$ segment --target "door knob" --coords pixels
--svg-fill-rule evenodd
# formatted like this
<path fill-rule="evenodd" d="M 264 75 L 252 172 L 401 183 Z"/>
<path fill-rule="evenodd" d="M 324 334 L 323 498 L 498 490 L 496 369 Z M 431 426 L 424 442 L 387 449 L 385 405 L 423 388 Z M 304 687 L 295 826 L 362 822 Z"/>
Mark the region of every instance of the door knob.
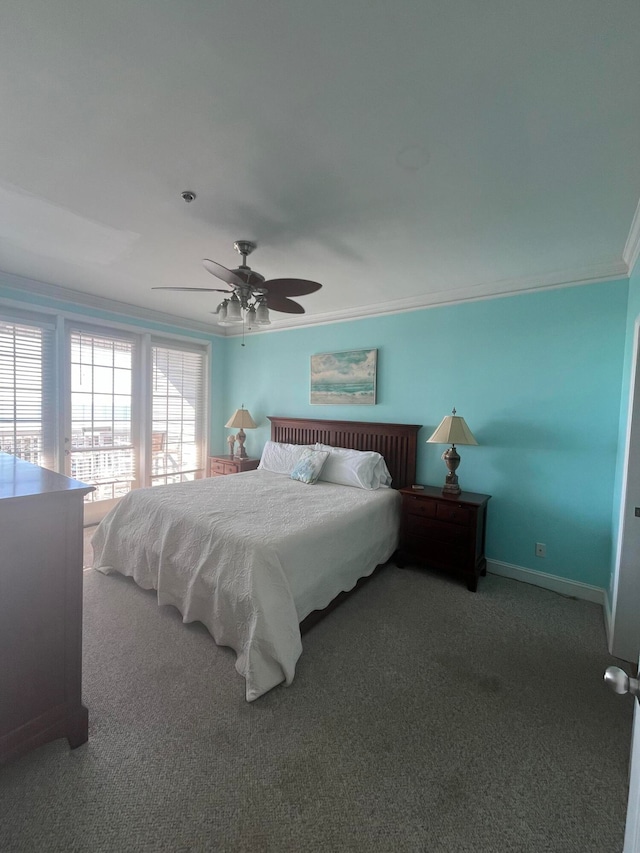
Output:
<path fill-rule="evenodd" d="M 631 678 L 620 667 L 611 666 L 606 669 L 604 676 L 604 680 L 615 693 L 622 694 L 630 693 L 633 695 L 640 696 L 640 681 L 636 678 Z"/>

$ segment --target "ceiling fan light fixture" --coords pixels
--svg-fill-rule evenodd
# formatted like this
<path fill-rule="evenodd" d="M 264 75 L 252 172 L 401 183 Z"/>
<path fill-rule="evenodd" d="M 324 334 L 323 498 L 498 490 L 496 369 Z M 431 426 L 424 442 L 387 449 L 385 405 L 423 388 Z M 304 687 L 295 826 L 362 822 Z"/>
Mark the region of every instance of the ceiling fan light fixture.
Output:
<path fill-rule="evenodd" d="M 232 325 L 227 319 L 227 312 L 228 300 L 224 300 L 218 307 L 216 312 L 218 325 L 225 327 Z"/>
<path fill-rule="evenodd" d="M 269 311 L 266 302 L 262 301 L 257 305 L 256 316 L 256 325 L 270 325 L 271 323 L 269 315 Z"/>
<path fill-rule="evenodd" d="M 227 323 L 242 323 L 243 321 L 241 306 L 240 301 L 235 293 L 231 297 L 227 306 L 226 319 Z"/>
<path fill-rule="evenodd" d="M 247 311 L 245 317 L 245 322 L 249 325 L 253 325 L 257 324 L 257 318 L 255 306 L 251 305 Z"/>

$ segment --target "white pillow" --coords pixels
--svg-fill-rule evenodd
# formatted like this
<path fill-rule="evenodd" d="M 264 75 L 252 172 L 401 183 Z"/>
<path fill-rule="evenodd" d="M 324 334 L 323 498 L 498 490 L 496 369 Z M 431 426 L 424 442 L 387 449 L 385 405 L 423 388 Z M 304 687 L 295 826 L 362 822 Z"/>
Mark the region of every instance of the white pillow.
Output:
<path fill-rule="evenodd" d="M 297 445 L 267 441 L 263 450 L 260 462 L 258 468 L 270 471 L 274 473 L 289 475 L 299 461 L 304 450 L 313 449 L 312 445 Z"/>
<path fill-rule="evenodd" d="M 370 490 L 390 487 L 392 479 L 383 457 L 379 453 L 372 451 L 359 451 L 316 443 L 315 449 L 331 451 L 320 473 L 320 480 Z"/>

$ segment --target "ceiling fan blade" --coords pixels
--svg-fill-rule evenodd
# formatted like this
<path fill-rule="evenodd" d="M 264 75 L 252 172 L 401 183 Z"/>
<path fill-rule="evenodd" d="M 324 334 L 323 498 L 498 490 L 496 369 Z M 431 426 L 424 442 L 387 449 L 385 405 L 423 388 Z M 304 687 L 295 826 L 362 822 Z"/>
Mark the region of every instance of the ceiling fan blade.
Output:
<path fill-rule="evenodd" d="M 285 313 L 298 314 L 304 314 L 305 310 L 303 306 L 293 300 L 283 296 L 275 295 L 270 292 L 266 297 L 269 310 L 272 310 Z"/>
<path fill-rule="evenodd" d="M 263 285 L 269 292 L 282 297 L 300 296 L 312 293 L 322 288 L 322 285 L 316 282 L 307 280 L 286 278 L 279 278 L 265 281 Z"/>
<path fill-rule="evenodd" d="M 203 265 L 207 271 L 231 285 L 242 285 L 245 283 L 243 279 L 234 272 L 219 264 L 218 263 L 208 259 L 203 259 Z"/>
<path fill-rule="evenodd" d="M 153 287 L 150 289 L 173 291 L 205 292 L 214 292 L 233 293 L 233 290 L 227 290 L 216 288 L 183 287 L 176 287 L 171 286 L 167 287 Z"/>

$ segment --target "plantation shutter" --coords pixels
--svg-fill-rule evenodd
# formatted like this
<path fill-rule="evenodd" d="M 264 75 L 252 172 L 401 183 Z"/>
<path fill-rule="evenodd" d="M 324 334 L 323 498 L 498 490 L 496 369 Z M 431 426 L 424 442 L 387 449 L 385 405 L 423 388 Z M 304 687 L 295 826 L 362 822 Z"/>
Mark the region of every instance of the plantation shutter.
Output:
<path fill-rule="evenodd" d="M 56 379 L 54 337 L 55 329 L 53 320 L 23 312 L 0 314 L 0 451 L 10 453 L 29 462 L 55 470 L 56 418 Z"/>

